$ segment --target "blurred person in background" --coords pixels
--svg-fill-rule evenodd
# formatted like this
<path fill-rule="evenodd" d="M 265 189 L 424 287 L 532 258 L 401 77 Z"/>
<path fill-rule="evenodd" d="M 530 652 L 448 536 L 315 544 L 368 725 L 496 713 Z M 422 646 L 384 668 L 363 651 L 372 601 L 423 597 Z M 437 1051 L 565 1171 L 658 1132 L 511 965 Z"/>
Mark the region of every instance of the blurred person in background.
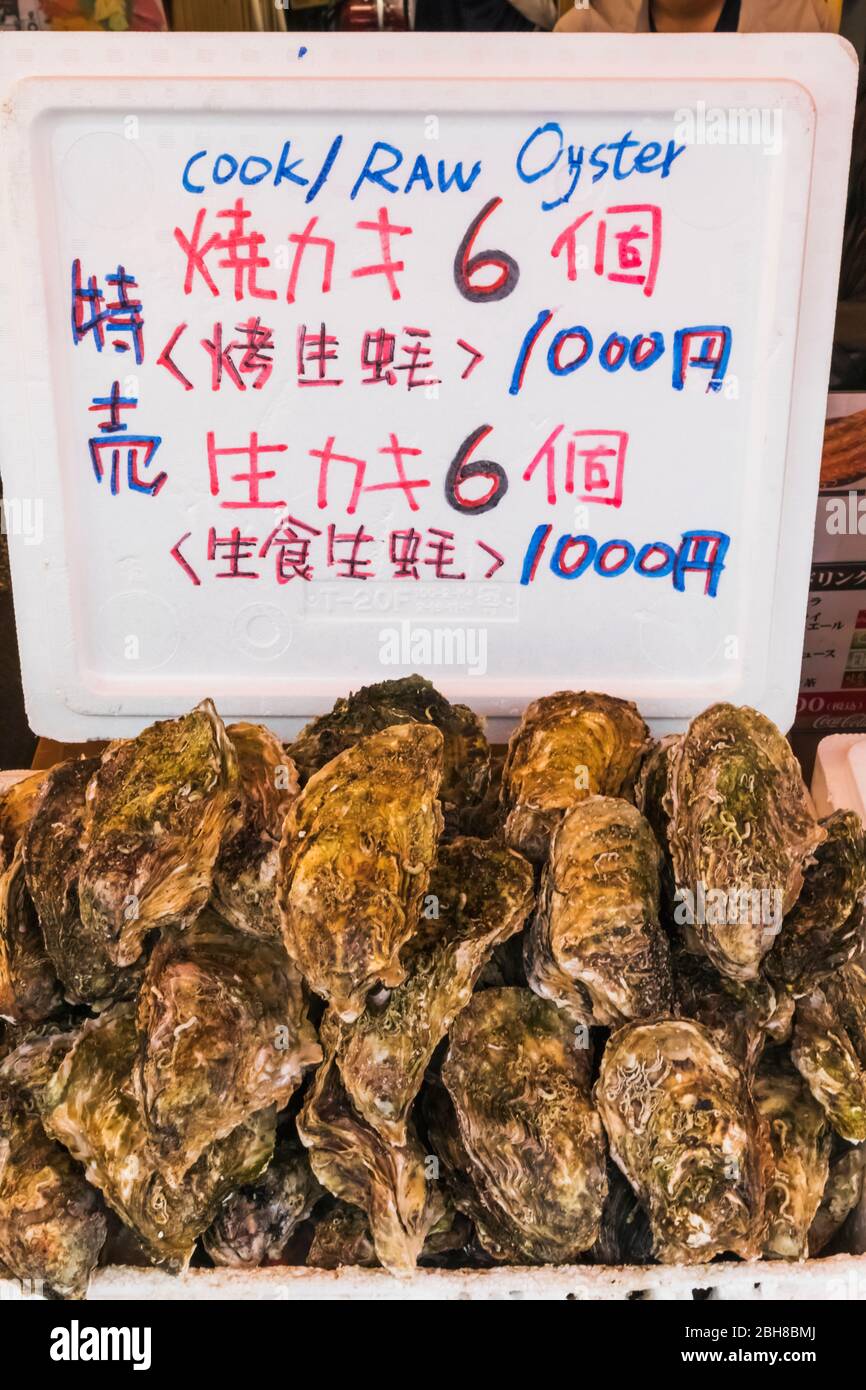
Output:
<path fill-rule="evenodd" d="M 415 30 L 462 31 L 530 31 L 536 29 L 551 30 L 556 22 L 559 8 L 556 0 L 491 0 L 415 0 Z"/>
<path fill-rule="evenodd" d="M 833 32 L 838 29 L 840 5 L 832 0 L 587 0 L 578 0 L 564 14 L 556 27 L 558 32 L 650 32 L 667 33 L 758 32 Z"/>

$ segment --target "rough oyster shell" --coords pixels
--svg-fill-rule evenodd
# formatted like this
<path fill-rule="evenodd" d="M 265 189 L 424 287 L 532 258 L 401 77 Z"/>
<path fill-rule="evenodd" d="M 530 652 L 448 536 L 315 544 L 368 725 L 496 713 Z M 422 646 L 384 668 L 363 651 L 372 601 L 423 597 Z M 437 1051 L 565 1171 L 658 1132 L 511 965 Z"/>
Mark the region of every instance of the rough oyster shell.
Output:
<path fill-rule="evenodd" d="M 755 1102 L 768 1127 L 773 1159 L 767 1190 L 766 1208 L 769 1226 L 764 1246 L 764 1256 L 802 1261 L 808 1257 L 809 1232 L 820 1205 L 829 1174 L 832 1140 L 822 1108 L 815 1102 L 799 1073 L 784 1052 L 774 1049 L 764 1055 L 754 1082 Z"/>
<path fill-rule="evenodd" d="M 298 1134 L 309 1152 L 312 1170 L 318 1180 L 333 1196 L 362 1209 L 369 1221 L 378 1261 L 398 1277 L 412 1274 L 429 1232 L 443 1218 L 445 1203 L 436 1186 L 427 1182 L 427 1160 L 414 1131 L 410 1126 L 404 1146 L 385 1142 L 354 1110 L 343 1086 L 333 1052 L 334 1036 L 325 1019 L 321 1033 L 327 1055 L 317 1072 L 297 1122 Z"/>
<path fill-rule="evenodd" d="M 443 738 L 434 726 L 414 723 L 394 726 L 360 740 L 314 775 L 289 811 L 281 844 L 279 894 L 286 947 L 312 989 L 330 1002 L 343 1020 L 351 1023 L 363 1010 L 367 992 L 378 983 L 391 987 L 401 984 L 407 972 L 400 962 L 400 951 L 416 930 L 443 824 L 437 796 L 441 777 Z"/>
<path fill-rule="evenodd" d="M 26 887 L 22 849 L 19 843 L 6 870 L 0 874 L 0 1017 L 15 1023 L 36 1023 L 46 1018 L 60 1006 L 62 998 L 55 971 L 46 951 L 42 933 L 34 906 Z"/>
<path fill-rule="evenodd" d="M 321 1061 L 322 1052 L 307 1016 L 301 981 L 281 944 L 238 932 L 208 910 L 188 929 L 164 931 L 150 955 L 137 1005 L 138 1056 L 134 1074 L 135 1089 L 152 1146 L 159 1154 L 162 1171 L 177 1182 L 207 1148 L 230 1134 L 242 1121 L 272 1105 L 282 1110 L 300 1084 L 304 1069 Z"/>
<path fill-rule="evenodd" d="M 440 849 L 439 859 L 432 873 L 425 908 L 435 909 L 435 916 L 423 916 L 421 927 L 403 953 L 409 977 L 378 1005 L 372 999 L 357 1020 L 341 1029 L 336 1058 L 344 1085 L 358 1113 L 387 1140 L 399 1145 L 405 1143 L 408 1116 L 436 1047 L 469 1001 L 474 986 L 494 947 L 521 929 L 533 903 L 533 875 L 530 866 L 517 853 L 502 846 L 470 838 L 458 838 Z"/>
<path fill-rule="evenodd" d="M 703 948 L 720 972 L 742 981 L 753 980 L 800 892 L 806 862 L 825 838 L 790 746 L 772 723 L 754 710 L 719 703 L 697 717 L 668 755 L 668 792 L 665 801 L 674 873 L 685 917 L 694 926 Z"/>
<path fill-rule="evenodd" d="M 335 704 L 333 710 L 309 723 L 289 749 L 304 782 L 335 757 L 367 736 L 398 724 L 415 721 L 438 728 L 444 737 L 443 772 L 440 797 L 447 822 L 455 829 L 462 827 L 466 816 L 479 808 L 485 796 L 490 774 L 491 751 L 486 739 L 481 721 L 467 706 L 450 704 L 427 679 L 414 675 L 367 686 Z"/>
<path fill-rule="evenodd" d="M 835 1130 L 843 1138 L 854 1143 L 866 1141 L 866 1071 L 845 1027 L 821 990 L 817 988 L 797 1002 L 791 1052 L 792 1060 Z"/>
<path fill-rule="evenodd" d="M 97 1009 L 134 992 L 140 976 L 137 967 L 121 968 L 109 956 L 101 927 L 83 922 L 79 912 L 78 877 L 83 857 L 83 836 L 87 788 L 99 765 L 97 758 L 68 761 L 53 767 L 42 784 L 30 822 L 22 839 L 27 886 L 39 916 L 46 948 L 69 1004 L 85 1004 Z"/>
<path fill-rule="evenodd" d="M 87 790 L 84 856 L 79 875 L 80 915 L 87 931 L 101 936 L 110 957 L 117 965 L 129 965 L 141 955 L 144 937 L 155 927 L 190 924 L 205 905 L 211 893 L 213 866 L 230 819 L 232 802 L 237 790 L 237 759 L 224 727 L 211 702 L 205 701 L 184 718 L 153 724 L 134 739 L 109 745 Z"/>
<path fill-rule="evenodd" d="M 322 1190 L 312 1173 L 306 1153 L 295 1141 L 285 1140 L 277 1145 L 272 1163 L 255 1182 L 240 1189 L 224 1203 L 216 1219 L 203 1236 L 204 1248 L 217 1267 L 249 1269 L 281 1263 L 287 1246 L 297 1226 L 306 1219 L 321 1196 Z"/>
<path fill-rule="evenodd" d="M 802 891 L 766 961 L 767 971 L 796 996 L 808 993 L 814 985 L 819 984 L 862 950 L 866 917 L 866 833 L 858 815 L 851 811 L 838 811 L 821 822 L 827 838 L 816 848 L 814 861 L 806 867 Z"/>
<path fill-rule="evenodd" d="M 282 930 L 276 894 L 280 842 L 286 813 L 300 791 L 297 770 L 279 740 L 266 727 L 237 722 L 226 729 L 238 761 L 239 787 L 234 809 L 234 822 L 225 839 L 214 867 L 213 886 L 213 905 L 223 918 L 239 930 L 282 940 Z"/>
<path fill-rule="evenodd" d="M 452 1027 L 448 1051 L 442 1066 L 442 1081 L 450 1102 L 450 1114 L 441 1107 L 430 1110 L 430 1137 L 449 1174 L 454 1203 L 473 1220 L 481 1246 L 496 1259 L 533 1264 L 568 1263 L 597 1241 L 607 1191 L 604 1134 L 589 1094 L 589 1053 L 558 1010 L 526 989 L 491 989 L 475 994 Z"/>
<path fill-rule="evenodd" d="M 530 704 L 509 743 L 502 783 L 502 801 L 508 812 L 504 832 L 507 843 L 534 862 L 543 862 L 547 855 L 550 839 L 564 812 L 591 795 L 631 798 L 641 758 L 649 745 L 649 732 L 634 704 L 600 694 L 560 692 Z"/>
<path fill-rule="evenodd" d="M 632 805 L 620 799 L 595 796 L 581 802 L 564 815 L 553 836 L 537 910 L 526 944 L 526 975 L 534 992 L 566 1009 L 573 1021 L 613 1026 L 625 1021 L 671 1011 L 672 979 L 669 940 L 660 925 L 660 851 L 648 823 Z"/>
<path fill-rule="evenodd" d="M 612 1156 L 644 1204 L 650 1217 L 656 1257 L 663 1263 L 701 1263 L 729 1251 L 749 1260 L 759 1257 L 765 1234 L 765 1184 L 770 1158 L 766 1130 L 756 1113 L 745 1075 L 708 1029 L 690 1020 L 664 1019 L 626 1025 L 611 1036 L 604 1053 L 594 1095 L 609 1139 Z"/>
<path fill-rule="evenodd" d="M 270 1160 L 274 1147 L 275 1115 L 273 1108 L 257 1113 L 204 1153 L 177 1186 L 172 1184 L 160 1169 L 157 1156 L 149 1149 L 147 1134 L 133 1092 L 131 1077 L 137 1049 L 134 1006 L 124 1002 L 85 1024 L 54 1075 L 40 1093 L 39 1105 L 46 1131 L 65 1146 L 85 1168 L 85 1175 L 140 1240 L 152 1259 L 176 1271 L 186 1267 L 199 1235 L 211 1224 L 224 1200 L 233 1190 L 254 1180 Z"/>
<path fill-rule="evenodd" d="M 65 1149 L 46 1134 L 38 1117 L 11 1088 L 0 1084 L 0 1262 L 18 1279 L 45 1286 L 45 1292 L 61 1298 L 83 1298 L 107 1234 L 106 1215 L 99 1194 L 86 1182 L 81 1170 Z"/>

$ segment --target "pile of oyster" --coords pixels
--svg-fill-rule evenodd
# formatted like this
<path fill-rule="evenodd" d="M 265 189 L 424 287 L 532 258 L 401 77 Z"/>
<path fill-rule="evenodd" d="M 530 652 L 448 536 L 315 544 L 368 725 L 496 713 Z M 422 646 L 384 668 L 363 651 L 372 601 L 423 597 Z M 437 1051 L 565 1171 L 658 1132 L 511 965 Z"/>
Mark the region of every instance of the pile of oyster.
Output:
<path fill-rule="evenodd" d="M 858 817 L 842 811 L 819 823 L 788 743 L 759 712 L 717 704 L 680 735 L 654 744 L 635 705 L 599 694 L 561 692 L 532 704 L 499 760 L 475 715 L 417 677 L 360 690 L 284 746 L 263 726 L 223 723 L 211 704 L 15 784 L 0 802 L 0 1274 L 35 1283 L 56 1297 L 82 1297 L 97 1265 L 382 1266 L 400 1276 L 422 1267 L 706 1262 L 718 1257 L 802 1259 L 831 1249 L 866 1249 L 866 842 Z"/>

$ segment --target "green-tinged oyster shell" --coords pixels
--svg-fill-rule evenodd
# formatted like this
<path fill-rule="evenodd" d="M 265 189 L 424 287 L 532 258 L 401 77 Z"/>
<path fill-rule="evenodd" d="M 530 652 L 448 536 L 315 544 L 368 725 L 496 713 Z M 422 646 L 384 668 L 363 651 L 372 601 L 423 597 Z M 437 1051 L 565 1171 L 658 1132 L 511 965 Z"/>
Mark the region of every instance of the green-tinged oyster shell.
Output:
<path fill-rule="evenodd" d="M 576 1036 L 561 1012 L 526 989 L 491 989 L 475 994 L 452 1027 L 448 1051 L 442 1066 L 442 1081 L 451 1106 L 428 1109 L 429 1135 L 446 1170 L 455 1205 L 473 1220 L 481 1246 L 495 1259 L 525 1264 L 567 1264 L 592 1245 L 598 1236 L 607 1189 L 603 1130 L 589 1096 L 590 1056 L 583 1037 Z"/>
<path fill-rule="evenodd" d="M 213 866 L 230 819 L 233 798 L 237 789 L 237 760 L 230 740 L 210 700 L 204 702 L 184 718 L 153 724 L 134 739 L 109 745 L 88 788 L 85 831 L 86 843 L 79 879 L 80 912 L 86 929 L 101 936 L 110 958 L 119 965 L 129 965 L 140 957 L 145 936 L 155 928 L 171 924 L 188 925 L 204 907 L 211 893 Z"/>
<path fill-rule="evenodd" d="M 393 726 L 413 721 L 438 728 L 444 739 L 443 770 L 440 797 L 447 822 L 456 829 L 462 825 L 463 818 L 481 805 L 488 787 L 491 754 L 480 719 L 465 705 L 451 705 L 428 680 L 414 675 L 365 687 L 335 704 L 333 710 L 309 723 L 289 749 L 304 783 L 335 757 L 367 736 Z"/>
<path fill-rule="evenodd" d="M 795 995 L 808 993 L 814 985 L 819 984 L 862 949 L 866 911 L 866 835 L 858 815 L 850 811 L 837 811 L 821 822 L 827 838 L 816 850 L 814 860 L 805 870 L 803 889 L 766 961 L 768 972 Z"/>
<path fill-rule="evenodd" d="M 154 1261 L 179 1271 L 187 1265 L 199 1235 L 211 1224 L 224 1200 L 237 1188 L 253 1181 L 272 1158 L 275 1130 L 274 1108 L 257 1113 L 204 1153 L 176 1187 L 164 1175 L 150 1147 L 130 1081 L 137 1050 L 134 1006 L 123 1002 L 85 1025 L 49 1083 L 42 1089 L 38 1102 L 46 1130 L 85 1166 L 85 1176 L 138 1237 Z"/>
<path fill-rule="evenodd" d="M 824 983 L 823 991 L 838 1020 L 844 1027 L 852 1047 L 862 1067 L 866 1070 L 866 957 L 853 958 Z"/>
<path fill-rule="evenodd" d="M 861 1202 L 866 1172 L 866 1148 L 861 1146 L 844 1150 L 831 1161 L 829 1174 L 820 1205 L 809 1232 L 808 1243 L 809 1256 L 814 1258 L 824 1250 L 841 1230 L 848 1218 Z"/>
<path fill-rule="evenodd" d="M 83 856 L 83 839 L 87 788 L 100 763 L 97 758 L 64 762 L 51 769 L 42 784 L 31 819 L 22 839 L 27 886 L 39 916 L 46 948 L 69 1004 L 85 1004 L 97 1009 L 133 993 L 141 976 L 137 967 L 120 967 L 110 958 L 100 924 L 84 923 L 79 912 L 78 878 Z"/>
<path fill-rule="evenodd" d="M 334 1196 L 363 1210 L 369 1222 L 379 1262 L 397 1276 L 405 1276 L 413 1272 L 429 1231 L 442 1219 L 445 1203 L 435 1184 L 427 1181 L 428 1161 L 412 1128 L 408 1129 L 406 1145 L 386 1143 L 355 1111 L 344 1089 L 332 1050 L 328 1052 L 316 1075 L 297 1123 L 299 1136 L 309 1151 L 312 1170 L 319 1182 Z M 326 1026 L 321 1033 L 327 1049 L 330 1031 Z"/>
<path fill-rule="evenodd" d="M 664 808 L 669 820 L 669 843 L 680 902 L 676 919 L 693 924 L 703 947 L 719 971 L 741 981 L 754 980 L 781 927 L 783 916 L 790 911 L 800 892 L 806 862 L 825 838 L 790 746 L 773 724 L 757 711 L 719 703 L 694 720 L 686 734 L 673 746 L 668 759 L 668 789 Z"/>
<path fill-rule="evenodd" d="M 0 1017 L 14 1023 L 36 1023 L 48 1017 L 62 1004 L 62 997 L 55 971 L 47 954 L 36 912 L 26 886 L 22 849 L 19 843 L 7 868 L 0 875 Z"/>
<path fill-rule="evenodd" d="M 796 1260 L 807 1259 L 809 1232 L 820 1205 L 829 1173 L 832 1138 L 822 1109 L 812 1097 L 802 1078 L 784 1051 L 774 1049 L 764 1054 L 753 1086 L 756 1106 L 768 1127 L 773 1159 L 767 1189 L 766 1207 L 769 1226 L 764 1245 L 764 1256 Z"/>
<path fill-rule="evenodd" d="M 760 1255 L 766 1229 L 764 1196 L 770 1149 L 764 1125 L 756 1113 L 745 1075 L 708 1029 L 690 1020 L 672 1018 L 626 1025 L 611 1036 L 604 1053 L 594 1095 L 610 1142 L 612 1156 L 645 1205 L 650 1219 L 656 1257 L 663 1263 L 700 1264 L 728 1251 L 750 1260 Z"/>
<path fill-rule="evenodd" d="M 312 1241 L 306 1259 L 307 1266 L 329 1270 L 347 1267 L 360 1268 L 372 1268 L 380 1266 L 366 1213 L 358 1207 L 342 1202 L 336 1202 L 317 1219 Z"/>
<path fill-rule="evenodd" d="M 101 1198 L 65 1149 L 46 1134 L 37 1115 L 13 1089 L 0 1084 L 0 1261 L 17 1279 L 44 1286 L 45 1292 L 61 1298 L 83 1298 L 106 1236 L 107 1226 Z"/>
<path fill-rule="evenodd" d="M 676 1014 L 700 1023 L 711 1031 L 720 1043 L 735 1059 L 749 1077 L 753 1076 L 767 1041 L 781 1043 L 789 1040 L 793 1023 L 794 1001 L 784 993 L 779 994 L 771 983 L 763 977 L 744 983 L 719 974 L 700 949 L 689 950 L 685 941 L 674 941 L 673 950 Z"/>
<path fill-rule="evenodd" d="M 669 942 L 660 925 L 660 850 L 648 823 L 634 807 L 622 799 L 593 796 L 566 812 L 554 833 L 537 910 L 526 944 L 526 975 L 534 992 L 565 1009 L 574 1021 L 613 1026 L 625 1021 L 671 1011 L 672 980 Z"/>
<path fill-rule="evenodd" d="M 292 806 L 286 820 L 280 854 L 279 901 L 283 915 L 286 946 L 311 988 L 331 1003 L 344 1021 L 351 1022 L 362 1012 L 368 991 L 378 983 L 393 988 L 406 978 L 399 952 L 417 929 L 443 822 L 437 799 L 442 769 L 443 737 L 433 725 L 411 723 L 394 726 L 360 740 L 315 774 Z"/>
<path fill-rule="evenodd" d="M 0 796 L 0 873 L 10 865 L 16 848 L 34 812 L 44 782 L 48 774 L 46 770 L 41 770 L 25 777 L 11 785 Z"/>
<path fill-rule="evenodd" d="M 282 1263 L 285 1250 L 296 1228 L 310 1213 L 323 1192 L 312 1173 L 306 1153 L 295 1141 L 285 1140 L 277 1145 L 272 1163 L 255 1182 L 240 1189 L 223 1204 L 216 1219 L 203 1236 L 204 1249 L 218 1267 L 249 1269 Z"/>
<path fill-rule="evenodd" d="M 344 1085 L 358 1113 L 386 1140 L 404 1145 L 409 1113 L 435 1049 L 469 999 L 482 968 L 496 946 L 521 929 L 533 905 L 533 875 L 529 864 L 515 852 L 502 846 L 470 838 L 459 838 L 441 847 L 438 862 L 432 873 L 420 930 L 403 952 L 409 977 L 380 1004 L 372 1000 L 356 1021 L 339 1029 L 336 1058 Z"/>
<path fill-rule="evenodd" d="M 825 993 L 817 988 L 797 1002 L 791 1052 L 792 1058 L 816 1100 L 824 1110 L 832 1126 L 842 1138 L 855 1143 L 866 1141 L 866 1071 L 845 1027 L 829 1004 Z"/>
<path fill-rule="evenodd" d="M 251 1116 L 271 1105 L 283 1109 L 302 1080 L 304 1069 L 321 1061 L 322 1052 L 308 1018 L 300 978 L 280 943 L 237 932 L 210 911 L 205 911 L 189 929 L 164 931 L 150 956 L 137 1006 L 138 1058 L 134 1073 L 135 1088 L 152 1147 L 159 1153 L 161 1170 L 173 1181 L 179 1181 L 201 1154 Z"/>
<path fill-rule="evenodd" d="M 226 728 L 238 761 L 239 786 L 234 808 L 234 818 L 214 866 L 213 903 L 218 912 L 236 929 L 281 940 L 282 930 L 276 894 L 280 840 L 286 815 L 299 790 L 297 770 L 279 740 L 266 727 L 238 722 Z"/>
<path fill-rule="evenodd" d="M 667 852 L 669 839 L 669 823 L 665 803 L 667 792 L 670 764 L 674 749 L 681 739 L 682 735 L 667 735 L 652 746 L 643 760 L 635 787 L 635 804 L 643 816 L 647 819 L 662 850 Z"/>
<path fill-rule="evenodd" d="M 649 731 L 633 703 L 593 693 L 560 692 L 530 704 L 509 743 L 502 784 L 503 803 L 508 811 L 504 834 L 507 842 L 537 864 L 545 860 L 552 834 L 565 812 L 591 795 L 631 798 L 641 758 L 649 744 Z"/>

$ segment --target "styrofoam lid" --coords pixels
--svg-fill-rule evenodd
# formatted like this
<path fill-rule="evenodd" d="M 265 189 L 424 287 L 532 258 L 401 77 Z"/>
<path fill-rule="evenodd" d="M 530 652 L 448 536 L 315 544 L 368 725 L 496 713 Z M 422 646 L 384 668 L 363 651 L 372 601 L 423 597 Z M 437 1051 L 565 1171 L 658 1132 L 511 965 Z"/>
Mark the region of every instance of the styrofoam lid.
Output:
<path fill-rule="evenodd" d="M 0 51 L 6 251 L 0 272 L 0 447 L 27 709 L 35 731 L 66 740 L 126 733 L 211 695 L 225 716 L 263 718 L 287 731 L 351 687 L 417 670 L 481 712 L 507 722 L 539 693 L 585 687 L 634 698 L 657 729 L 676 728 L 716 698 L 756 705 L 787 728 L 796 701 L 857 69 L 851 49 L 832 36 L 645 37 L 449 36 L 272 38 L 228 35 L 5 37 Z"/>

